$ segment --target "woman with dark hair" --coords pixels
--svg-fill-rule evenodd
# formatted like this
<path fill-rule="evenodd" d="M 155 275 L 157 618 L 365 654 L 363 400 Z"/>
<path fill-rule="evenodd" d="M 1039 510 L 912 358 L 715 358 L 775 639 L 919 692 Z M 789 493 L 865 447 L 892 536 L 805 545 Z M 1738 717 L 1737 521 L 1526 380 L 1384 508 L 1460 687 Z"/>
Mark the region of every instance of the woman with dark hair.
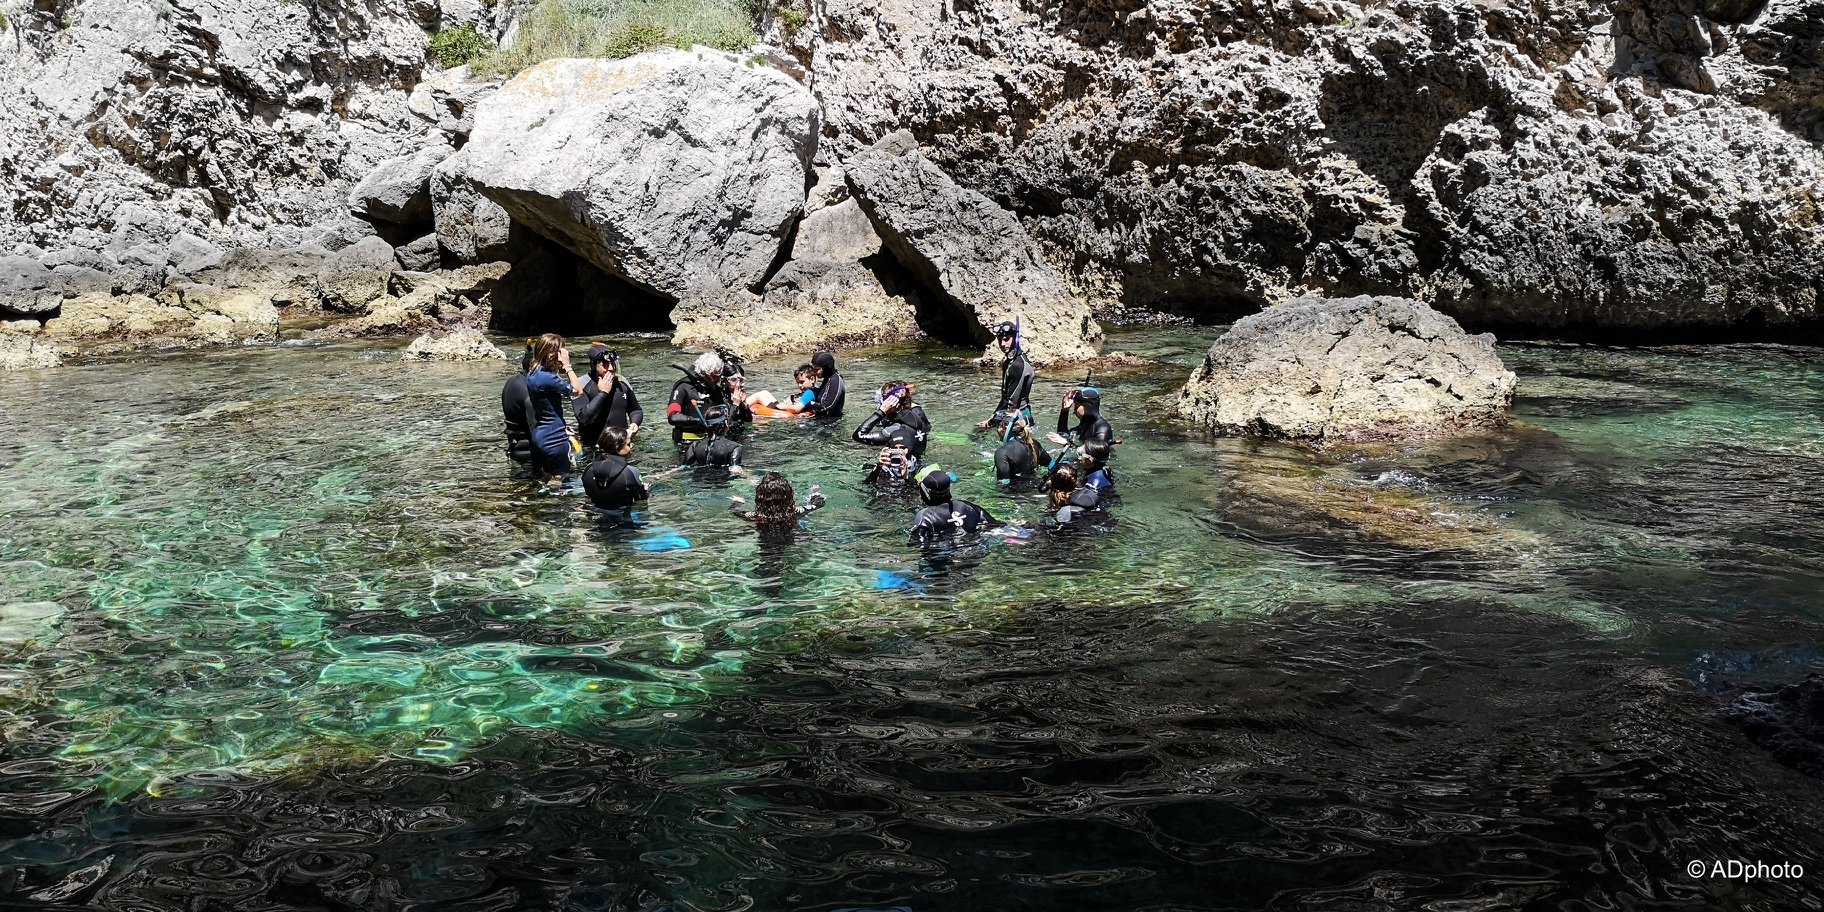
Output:
<path fill-rule="evenodd" d="M 577 448 L 565 419 L 564 401 L 566 396 L 573 399 L 582 395 L 584 387 L 572 368 L 564 337 L 547 332 L 535 341 L 526 374 L 526 386 L 534 407 L 537 423 L 532 432 L 532 441 L 537 452 L 536 464 L 548 483 L 556 482 L 573 470 L 573 455 Z"/>
<path fill-rule="evenodd" d="M 914 456 L 923 456 L 932 427 L 921 407 L 912 400 L 916 386 L 904 381 L 893 380 L 883 384 L 877 396 L 878 409 L 853 432 L 853 439 L 858 442 L 878 447 L 903 446 Z"/>
<path fill-rule="evenodd" d="M 838 370 L 833 353 L 827 350 L 815 352 L 810 363 L 818 370 L 818 379 L 813 400 L 804 412 L 822 418 L 836 419 L 841 417 L 846 398 L 846 385 Z"/>
<path fill-rule="evenodd" d="M 824 506 L 827 500 L 820 490 L 820 485 L 813 485 L 803 505 L 797 505 L 793 486 L 783 474 L 769 471 L 758 482 L 755 492 L 755 508 L 752 512 L 738 509 L 745 501 L 738 496 L 730 498 L 731 506 L 738 516 L 754 524 L 763 537 L 788 538 L 796 531 L 802 517 Z"/>

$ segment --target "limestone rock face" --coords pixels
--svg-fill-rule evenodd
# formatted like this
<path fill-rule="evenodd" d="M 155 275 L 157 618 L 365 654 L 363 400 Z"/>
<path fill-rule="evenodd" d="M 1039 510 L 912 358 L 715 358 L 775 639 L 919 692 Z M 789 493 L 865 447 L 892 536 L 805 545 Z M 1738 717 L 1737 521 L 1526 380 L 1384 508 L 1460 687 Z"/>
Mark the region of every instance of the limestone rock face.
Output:
<path fill-rule="evenodd" d="M 673 300 L 757 286 L 766 275 L 802 206 L 818 124 L 816 102 L 806 89 L 781 72 L 710 50 L 648 52 L 625 60 L 552 60 L 523 72 L 480 103 L 465 154 L 467 178 L 517 222 L 565 246 L 607 272 Z"/>
<path fill-rule="evenodd" d="M 11 28 L 0 43 L 0 162 L 0 253 L 20 246 L 108 248 L 110 240 L 129 240 L 119 250 L 156 258 L 180 231 L 225 247 L 290 246 L 305 241 L 312 227 L 343 212 L 349 187 L 379 162 L 405 151 L 421 124 L 408 110 L 406 93 L 424 69 L 425 33 L 410 0 L 325 0 L 309 3 L 249 3 L 244 0 L 86 0 L 80 3 L 6 4 Z M 135 222 L 133 239 L 110 238 L 123 221 Z M 121 218 L 128 206 L 138 206 L 141 217 Z"/>
<path fill-rule="evenodd" d="M 991 327 L 1002 320 L 1023 319 L 1026 351 L 1036 364 L 1090 358 L 1101 333 L 1086 304 L 1071 295 L 1061 274 L 1044 259 L 1015 216 L 981 194 L 960 187 L 924 156 L 912 134 L 898 131 L 846 161 L 846 180 L 861 210 L 866 213 L 886 248 L 924 286 L 964 318 L 978 341 L 988 342 Z"/>
<path fill-rule="evenodd" d="M 1398 294 L 1429 302 L 1464 321 L 1618 329 L 1818 322 L 1824 230 L 1815 202 L 1824 191 L 1824 71 L 1819 54 L 1824 16 L 1816 0 L 1623 0 L 1596 4 L 1558 0 L 1519 5 L 1417 0 L 1371 3 L 1346 0 L 1068 0 L 1052 4 L 983 0 L 960 8 L 943 0 L 824 0 L 804 26 L 772 34 L 805 64 L 826 117 L 821 155 L 844 161 L 896 130 L 909 130 L 946 174 L 1013 211 L 1047 256 L 1105 308 L 1134 305 L 1231 316 L 1304 295 Z"/>
<path fill-rule="evenodd" d="M 52 269 L 35 259 L 18 256 L 0 257 L 0 312 L 29 316 L 50 312 L 60 306 L 62 300 L 61 283 Z"/>
<path fill-rule="evenodd" d="M 479 331 L 473 328 L 464 327 L 442 333 L 427 333 L 416 338 L 402 354 L 401 361 L 452 361 L 507 360 L 505 354 Z"/>
<path fill-rule="evenodd" d="M 1238 321 L 1212 348 L 1180 393 L 1174 410 L 1180 418 L 1219 434 L 1323 440 L 1434 436 L 1503 422 L 1517 383 L 1500 360 L 1491 335 L 1469 336 L 1453 320 L 1418 302 L 1394 297 L 1360 296 L 1346 299 L 1299 299 Z"/>
<path fill-rule="evenodd" d="M 49 369 L 60 366 L 62 362 L 61 353 L 56 345 L 28 336 L 0 333 L 0 372 Z"/>

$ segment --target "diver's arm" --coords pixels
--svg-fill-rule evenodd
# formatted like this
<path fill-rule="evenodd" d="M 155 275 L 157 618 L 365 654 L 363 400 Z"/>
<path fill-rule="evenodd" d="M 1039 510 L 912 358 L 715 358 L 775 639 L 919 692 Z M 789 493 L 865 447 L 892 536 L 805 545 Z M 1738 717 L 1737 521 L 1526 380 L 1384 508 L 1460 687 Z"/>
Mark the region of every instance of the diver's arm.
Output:
<path fill-rule="evenodd" d="M 881 411 L 876 411 L 854 430 L 852 437 L 857 442 L 877 446 L 883 446 L 891 441 L 891 435 L 881 425 L 887 418 Z"/>

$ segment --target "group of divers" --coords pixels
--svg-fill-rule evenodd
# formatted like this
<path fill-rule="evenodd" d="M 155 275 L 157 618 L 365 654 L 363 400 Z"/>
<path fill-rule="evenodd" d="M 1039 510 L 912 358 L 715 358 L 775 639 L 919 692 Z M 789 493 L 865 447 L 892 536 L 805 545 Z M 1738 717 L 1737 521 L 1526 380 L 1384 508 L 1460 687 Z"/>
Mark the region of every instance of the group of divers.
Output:
<path fill-rule="evenodd" d="M 635 509 L 649 498 L 650 486 L 631 463 L 633 439 L 646 420 L 638 398 L 620 370 L 618 353 L 598 341 L 588 349 L 588 373 L 578 378 L 563 336 L 547 334 L 528 341 L 520 370 L 501 390 L 508 456 L 527 472 L 559 486 L 583 456 L 582 486 L 596 510 L 616 520 L 631 521 Z M 1101 411 L 1101 392 L 1088 384 L 1065 393 L 1051 442 L 1063 448 L 1051 455 L 1034 439 L 1031 396 L 1035 373 L 1021 345 L 1019 325 L 1005 321 L 993 329 L 1003 359 L 1000 398 L 993 414 L 976 425 L 977 431 L 995 431 L 1001 440 L 993 456 L 997 481 L 1014 489 L 1044 488 L 1058 528 L 1108 523 L 1116 492 L 1110 457 L 1117 438 Z M 831 351 L 820 351 L 793 372 L 797 389 L 788 399 L 748 390 L 741 360 L 726 351 L 701 353 L 673 386 L 665 413 L 682 464 L 662 475 L 692 467 L 720 467 L 741 474 L 741 445 L 732 437 L 738 427 L 757 417 L 798 417 L 833 423 L 843 417 L 847 388 Z M 854 442 L 879 448 L 877 458 L 864 468 L 863 482 L 888 490 L 915 488 L 922 502 L 908 539 L 913 546 L 929 547 L 999 529 L 1005 526 L 979 505 L 952 494 L 956 475 L 923 459 L 932 428 L 908 381 L 890 380 L 874 394 L 875 410 L 852 432 Z M 788 478 L 769 471 L 758 480 L 751 512 L 740 497 L 731 497 L 731 508 L 765 535 L 788 536 L 826 500 L 816 484 L 801 504 Z M 576 427 L 574 435 L 566 418 L 565 399 L 571 403 Z"/>

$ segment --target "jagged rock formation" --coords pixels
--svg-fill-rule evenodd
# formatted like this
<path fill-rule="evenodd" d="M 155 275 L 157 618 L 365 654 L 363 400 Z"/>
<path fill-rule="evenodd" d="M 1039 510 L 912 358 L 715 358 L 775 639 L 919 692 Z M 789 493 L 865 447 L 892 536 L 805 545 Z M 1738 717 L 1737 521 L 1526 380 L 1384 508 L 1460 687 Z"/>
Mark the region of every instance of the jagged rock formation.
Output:
<path fill-rule="evenodd" d="M 1817 201 L 1824 192 L 1824 73 L 1818 57 L 1824 14 L 1815 0 L 1548 0 L 1528 6 L 1412 0 L 1375 4 L 1322 0 L 1075 0 L 1042 6 L 999 0 L 957 6 L 937 0 L 821 0 L 802 29 L 776 23 L 774 37 L 796 53 L 825 112 L 823 154 L 842 160 L 894 130 L 908 129 L 955 180 L 1013 210 L 1055 263 L 1105 306 L 1167 307 L 1197 313 L 1245 312 L 1303 294 L 1398 293 L 1423 299 L 1469 322 L 1554 327 L 1658 328 L 1817 322 L 1824 246 Z"/>
<path fill-rule="evenodd" d="M 979 342 L 990 342 L 989 328 L 1002 321 L 1022 318 L 1025 350 L 1036 364 L 1090 358 L 1101 333 L 1085 303 L 1069 294 L 1062 276 L 1045 261 L 1013 215 L 978 193 L 964 190 L 925 158 L 911 134 L 899 131 L 851 157 L 846 164 L 846 179 L 855 197 L 887 247 L 927 288 L 961 316 Z"/>
<path fill-rule="evenodd" d="M 1502 365 L 1491 335 L 1469 336 L 1453 320 L 1418 302 L 1391 297 L 1360 296 L 1347 299 L 1299 299 L 1239 320 L 1211 349 L 1178 395 L 1176 416 L 1219 434 L 1323 440 L 1432 436 L 1502 423 L 1515 390 L 1516 376 Z"/>
<path fill-rule="evenodd" d="M 60 366 L 62 362 L 60 351 L 56 346 L 25 335 L 0 335 L 0 372 L 47 369 Z"/>

